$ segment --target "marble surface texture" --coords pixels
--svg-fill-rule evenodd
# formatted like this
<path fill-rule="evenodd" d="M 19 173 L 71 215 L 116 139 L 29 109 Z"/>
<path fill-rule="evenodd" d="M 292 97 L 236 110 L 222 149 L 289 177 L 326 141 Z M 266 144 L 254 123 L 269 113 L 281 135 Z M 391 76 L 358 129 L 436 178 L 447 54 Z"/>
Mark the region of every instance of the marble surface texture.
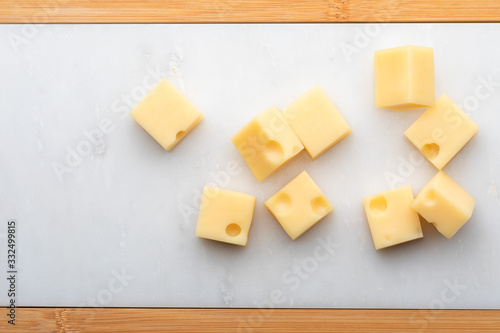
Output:
<path fill-rule="evenodd" d="M 500 24 L 347 24 L 147 25 L 2 25 L 0 29 L 0 277 L 7 272 L 7 220 L 17 220 L 18 306 L 330 307 L 345 308 L 500 308 L 500 202 L 497 187 L 500 182 Z M 423 239 L 375 252 L 362 206 L 361 197 L 410 183 L 415 195 L 436 171 L 402 134 L 423 111 L 394 112 L 375 108 L 373 90 L 373 51 L 408 44 L 434 47 L 437 97 L 446 92 L 480 127 L 480 131 L 444 170 L 478 200 L 473 217 L 450 241 L 425 222 Z M 228 138 L 257 114 L 273 105 L 282 108 L 316 84 L 321 85 L 352 128 L 354 133 L 313 162 L 304 151 L 271 176 L 259 184 Z M 168 154 L 127 113 L 160 77 L 168 77 L 205 115 L 204 121 Z M 201 189 L 210 184 L 256 195 L 257 201 L 247 248 L 195 238 L 194 234 Z M 336 210 L 302 237 L 293 242 L 262 203 L 304 169 L 314 178 Z M 7 280 L 0 279 L 0 305 L 7 305 Z"/>

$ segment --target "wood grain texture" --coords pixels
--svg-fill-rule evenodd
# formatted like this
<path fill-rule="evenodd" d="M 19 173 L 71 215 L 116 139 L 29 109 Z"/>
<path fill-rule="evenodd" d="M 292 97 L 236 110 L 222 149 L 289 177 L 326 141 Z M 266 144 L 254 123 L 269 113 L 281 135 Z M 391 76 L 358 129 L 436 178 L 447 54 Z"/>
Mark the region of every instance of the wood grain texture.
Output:
<path fill-rule="evenodd" d="M 498 21 L 500 17 L 500 1 L 496 0 L 379 0 L 302 0 L 298 1 L 266 0 L 123 0 L 0 0 L 0 23 L 138 23 L 142 22 L 155 23 L 193 23 L 216 22 L 220 23 L 243 22 L 444 22 Z"/>
<path fill-rule="evenodd" d="M 17 308 L 16 330 L 26 332 L 32 331 L 41 332 L 146 332 L 150 331 L 173 332 L 187 331 L 192 332 L 333 332 L 339 333 L 346 332 L 491 332 L 500 332 L 500 310 L 396 310 L 312 309 L 170 309 L 86 308 Z M 2 319 L 0 326 L 0 332 L 12 331 L 12 326 Z M 6 317 L 6 309 L 2 309 L 2 318 Z"/>

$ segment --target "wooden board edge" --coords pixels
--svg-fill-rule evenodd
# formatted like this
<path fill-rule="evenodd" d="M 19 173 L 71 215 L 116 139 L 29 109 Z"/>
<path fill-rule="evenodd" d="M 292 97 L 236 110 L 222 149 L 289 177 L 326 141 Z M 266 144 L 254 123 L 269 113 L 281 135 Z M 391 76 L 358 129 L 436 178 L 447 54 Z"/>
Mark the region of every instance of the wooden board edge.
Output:
<path fill-rule="evenodd" d="M 500 331 L 500 310 L 422 310 L 380 309 L 275 309 L 265 308 L 261 309 L 209 308 L 54 308 L 46 307 L 38 308 L 15 308 L 15 326 L 8 323 L 10 309 L 2 309 L 0 331 L 77 332 L 140 332 L 151 331 L 174 332 L 184 331 L 197 332 L 310 332 L 314 331 L 335 332 L 483 332 Z"/>
<path fill-rule="evenodd" d="M 57 23 L 292 23 L 363 22 L 500 22 L 500 2 L 495 0 L 484 0 L 480 1 L 470 0 L 382 0 L 378 1 L 364 0 L 305 0 L 293 1 L 271 0 L 171 0 L 167 1 L 161 0 L 137 1 L 123 0 L 0 0 L 0 23 L 29 23 L 34 24 Z"/>

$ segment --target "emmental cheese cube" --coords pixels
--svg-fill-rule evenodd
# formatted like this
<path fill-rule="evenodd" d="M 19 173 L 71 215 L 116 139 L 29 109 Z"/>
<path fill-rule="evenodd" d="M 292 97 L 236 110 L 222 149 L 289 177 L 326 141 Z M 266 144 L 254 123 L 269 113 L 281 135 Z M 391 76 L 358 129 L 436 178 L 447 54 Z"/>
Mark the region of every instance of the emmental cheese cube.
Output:
<path fill-rule="evenodd" d="M 408 45 L 394 48 L 375 51 L 374 58 L 375 94 L 375 107 L 397 110 L 404 110 L 432 106 L 435 100 L 434 89 L 434 58 L 433 49 L 428 47 L 414 46 Z"/>
<path fill-rule="evenodd" d="M 206 186 L 203 191 L 199 215 L 197 224 L 195 234 L 198 237 L 244 246 L 247 245 L 249 231 L 252 220 L 256 198 L 255 196 L 228 190 Z"/>
<path fill-rule="evenodd" d="M 283 113 L 286 119 L 301 141 L 309 155 L 314 160 L 324 152 L 336 144 L 347 136 L 352 132 L 350 127 L 320 86 L 316 86 L 307 92 L 283 109 Z"/>
<path fill-rule="evenodd" d="M 327 215 L 333 211 L 333 207 L 307 172 L 304 171 L 265 202 L 266 206 L 275 217 L 290 237 L 294 240 L 303 234 Z"/>
<path fill-rule="evenodd" d="M 423 236 L 419 217 L 417 213 L 411 206 L 414 199 L 410 184 L 402 187 L 390 190 L 371 196 L 363 198 L 363 203 L 374 245 L 377 250 L 420 238 Z"/>
<path fill-rule="evenodd" d="M 444 93 L 436 102 L 434 106 L 429 108 L 405 131 L 405 135 L 423 154 L 436 168 L 441 169 L 463 148 L 478 131 L 479 127 Z"/>
<path fill-rule="evenodd" d="M 469 220 L 472 215 L 476 201 L 474 198 L 443 172 L 439 171 L 422 189 L 417 196 L 412 206 L 423 218 L 434 225 L 441 234 L 448 238 L 453 237 L 458 230 Z"/>
<path fill-rule="evenodd" d="M 173 85 L 164 78 L 159 81 L 147 95 L 131 110 L 130 115 L 165 149 L 169 151 L 188 133 L 203 119 L 203 114 Z"/>
<path fill-rule="evenodd" d="M 250 168 L 258 180 L 261 181 L 266 178 L 303 149 L 303 146 L 299 139 L 276 106 L 273 107 L 259 114 L 253 119 L 231 138 L 231 140 Z"/>

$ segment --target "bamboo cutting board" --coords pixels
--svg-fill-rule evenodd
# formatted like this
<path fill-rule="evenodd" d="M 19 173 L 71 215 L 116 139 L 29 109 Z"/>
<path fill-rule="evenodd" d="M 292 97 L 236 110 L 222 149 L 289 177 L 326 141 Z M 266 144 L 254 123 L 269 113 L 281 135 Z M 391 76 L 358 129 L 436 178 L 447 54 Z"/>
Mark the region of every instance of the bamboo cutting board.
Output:
<path fill-rule="evenodd" d="M 170 1 L 154 0 L 145 1 L 115 0 L 100 1 L 96 0 L 48 0 L 28 0 L 24 1 L 1 0 L 0 22 L 5 23 L 129 23 L 156 22 L 167 23 L 174 22 L 178 23 L 209 22 L 215 23 L 242 22 L 478 22 L 497 21 L 500 16 L 500 2 L 493 0 L 458 0 L 454 1 L 442 0 L 383 0 L 379 1 L 363 0 L 354 1 L 344 0 L 309 0 L 293 1 L 271 0 L 238 0 L 234 1 L 224 0 L 207 1 L 203 0 L 174 0 Z"/>
<path fill-rule="evenodd" d="M 495 310 L 361 310 L 319 309 L 315 310 L 285 309 L 123 309 L 93 308 L 20 308 L 17 313 L 18 326 L 14 330 L 71 332 L 86 331 L 112 332 L 119 331 L 179 331 L 183 329 L 202 332 L 238 331 L 249 332 L 291 332 L 295 331 L 382 332 L 411 331 L 419 332 L 500 331 L 500 312 Z M 496 1 L 301 1 L 294 2 L 274 1 L 159 1 L 137 2 L 133 1 L 1 1 L 0 23 L 93 23 L 116 22 L 124 23 L 155 22 L 367 22 L 453 22 L 499 21 L 500 16 L 500 3 Z M 3 318 L 0 322 L 0 331 L 13 329 Z M 0 317 L 6 318 L 7 311 L 3 309 Z"/>

